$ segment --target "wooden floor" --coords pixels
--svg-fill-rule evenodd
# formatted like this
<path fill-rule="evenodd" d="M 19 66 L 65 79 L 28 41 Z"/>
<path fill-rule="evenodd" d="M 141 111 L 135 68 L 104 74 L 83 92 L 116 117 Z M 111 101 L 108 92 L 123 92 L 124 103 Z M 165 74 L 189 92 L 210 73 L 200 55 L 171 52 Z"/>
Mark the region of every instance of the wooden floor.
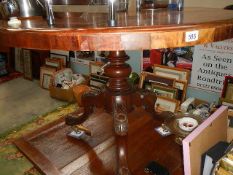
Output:
<path fill-rule="evenodd" d="M 84 125 L 91 129 L 93 133 L 93 137 L 86 137 L 82 140 L 78 140 L 71 138 L 66 135 L 70 130 L 70 128 L 64 124 L 63 120 L 58 121 L 27 136 L 16 141 L 16 144 L 21 151 L 43 172 L 47 174 L 59 174 L 63 173 L 75 175 L 85 174 L 86 175 L 108 175 L 115 174 L 119 161 L 117 152 L 122 146 L 124 154 L 123 159 L 127 159 L 129 167 L 133 175 L 140 175 L 144 174 L 144 168 L 149 162 L 153 160 L 158 162 L 169 170 L 170 174 L 179 175 L 183 175 L 182 151 L 182 147 L 174 142 L 174 136 L 162 137 L 153 129 L 161 124 L 161 121 L 152 117 L 141 109 L 137 109 L 129 115 L 129 129 L 128 136 L 124 137 L 115 137 L 112 127 L 112 117 L 108 114 L 100 110 L 95 112 Z"/>

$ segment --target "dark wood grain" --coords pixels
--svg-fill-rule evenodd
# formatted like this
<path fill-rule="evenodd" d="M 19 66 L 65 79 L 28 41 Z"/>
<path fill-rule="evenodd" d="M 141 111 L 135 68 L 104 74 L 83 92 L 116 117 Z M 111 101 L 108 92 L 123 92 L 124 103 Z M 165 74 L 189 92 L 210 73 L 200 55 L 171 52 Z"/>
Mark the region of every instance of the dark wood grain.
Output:
<path fill-rule="evenodd" d="M 70 129 L 69 127 L 61 124 L 61 121 L 55 124 L 59 126 L 52 129 L 44 130 L 42 134 L 34 132 L 34 138 L 30 133 L 30 137 L 25 136 L 24 138 L 16 142 L 17 147 L 33 161 L 43 172 L 49 171 L 43 166 L 44 160 L 36 161 L 37 153 L 31 150 L 35 150 L 44 156 L 45 160 L 47 160 L 62 173 L 77 175 L 83 174 L 88 175 L 111 175 L 115 173 L 120 165 L 125 165 L 127 159 L 128 166 L 133 175 L 144 175 L 144 168 L 150 160 L 154 160 L 167 167 L 171 174 L 183 175 L 182 158 L 181 147 L 174 142 L 174 136 L 163 137 L 154 131 L 154 128 L 160 125 L 162 123 L 157 119 L 155 119 L 138 107 L 136 110 L 129 114 L 129 131 L 127 136 L 121 137 L 115 137 L 112 127 L 112 116 L 100 110 L 98 110 L 83 124 L 91 129 L 93 133 L 93 137 L 88 137 L 83 140 L 77 140 L 72 138 L 68 138 L 66 134 Z M 117 150 L 123 150 L 126 157 L 122 156 L 117 156 Z M 24 142 L 27 142 L 31 145 L 23 146 Z"/>
<path fill-rule="evenodd" d="M 233 11 L 219 9 L 197 8 L 186 8 L 185 10 L 180 12 L 176 11 L 160 10 L 143 10 L 140 14 L 130 15 L 126 13 L 117 13 L 118 27 L 107 27 L 107 14 L 101 13 L 84 13 L 75 17 L 75 15 L 70 16 L 64 13 L 65 18 L 56 18 L 56 23 L 53 28 L 49 28 L 45 20 L 41 18 L 31 19 L 22 19 L 22 26 L 18 29 L 13 29 L 7 26 L 7 21 L 0 21 L 0 45 L 20 47 L 26 48 L 43 49 L 78 50 L 136 50 L 157 48 L 178 47 L 205 43 L 227 39 L 233 37 Z M 199 30 L 199 40 L 192 42 L 185 42 L 185 32 L 195 30 Z"/>
<path fill-rule="evenodd" d="M 34 147 L 27 141 L 23 139 L 18 139 L 20 140 L 16 140 L 15 143 L 19 147 L 26 150 L 25 153 L 24 151 L 25 156 L 29 158 L 29 160 L 33 160 L 33 161 L 35 164 L 39 169 L 40 170 L 42 169 L 43 171 L 41 172 L 47 175 L 60 175 L 61 173 L 44 155 Z M 33 154 L 33 158 L 31 157 Z M 38 165 L 40 166 L 37 166 Z"/>

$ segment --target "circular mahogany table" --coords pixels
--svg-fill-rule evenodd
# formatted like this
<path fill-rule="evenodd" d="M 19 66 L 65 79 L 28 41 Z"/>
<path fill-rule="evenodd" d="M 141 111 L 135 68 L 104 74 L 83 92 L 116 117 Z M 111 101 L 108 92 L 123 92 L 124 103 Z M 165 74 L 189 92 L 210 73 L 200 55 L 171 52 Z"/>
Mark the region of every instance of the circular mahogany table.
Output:
<path fill-rule="evenodd" d="M 186 46 L 194 45 L 227 39 L 228 38 L 233 38 L 233 11 L 218 9 L 196 8 L 188 8 L 181 12 L 162 10 L 146 11 L 146 10 L 141 13 L 130 16 L 125 13 L 118 13 L 117 17 L 118 23 L 118 27 L 107 27 L 107 14 L 93 14 L 89 13 L 77 14 L 76 15 L 67 13 L 57 15 L 56 24 L 53 28 L 48 27 L 46 21 L 40 18 L 36 19 L 23 19 L 21 27 L 18 29 L 13 29 L 7 26 L 7 21 L 0 21 L 0 44 L 15 47 L 38 49 L 43 49 L 47 50 L 52 49 L 68 50 L 97 51 L 133 50 L 151 49 Z M 199 36 L 197 41 L 191 42 L 185 42 L 185 33 L 194 30 L 199 31 Z"/>
<path fill-rule="evenodd" d="M 117 13 L 117 27 L 107 27 L 108 15 L 103 13 L 58 13 L 55 18 L 56 24 L 52 27 L 48 27 L 47 23 L 44 19 L 40 18 L 22 19 L 22 25 L 18 29 L 11 28 L 7 26 L 7 21 L 0 21 L 0 46 L 17 47 L 33 49 L 43 49 L 47 50 L 54 49 L 63 50 L 92 51 L 110 51 L 109 60 L 111 63 L 105 69 L 106 75 L 110 77 L 106 92 L 102 99 L 109 98 L 113 103 L 115 99 L 111 97 L 121 94 L 125 94 L 124 98 L 130 111 L 132 104 L 129 95 L 133 92 L 127 81 L 127 78 L 132 70 L 129 65 L 125 64 L 125 60 L 129 59 L 123 50 L 134 50 L 153 49 L 173 47 L 189 46 L 227 39 L 233 37 L 233 11 L 220 9 L 194 8 L 188 8 L 183 11 L 153 10 L 145 10 L 134 15 L 130 15 L 126 13 Z M 111 111 L 112 103 L 105 104 L 107 110 Z M 187 39 L 191 36 L 191 40 Z"/>
<path fill-rule="evenodd" d="M 133 105 L 144 105 L 148 112 L 152 112 L 154 107 L 155 97 L 136 91 L 128 84 L 127 79 L 131 71 L 130 66 L 124 62 L 129 59 L 123 50 L 137 50 L 189 46 L 233 38 L 233 11 L 229 11 L 220 9 L 194 8 L 188 8 L 180 12 L 176 11 L 160 10 L 146 10 L 134 15 L 130 15 L 126 13 L 117 13 L 117 27 L 107 27 L 107 14 L 75 13 L 65 13 L 57 14 L 55 19 L 56 23 L 52 28 L 47 26 L 46 20 L 40 18 L 22 19 L 22 25 L 18 29 L 7 27 L 7 21 L 0 21 L 0 46 L 9 47 L 19 47 L 23 48 L 47 50 L 53 49 L 64 50 L 91 51 L 110 51 L 109 58 L 110 63 L 105 69 L 106 75 L 110 77 L 109 82 L 104 92 L 100 94 L 89 94 L 84 98 L 84 117 L 79 120 L 71 119 L 66 122 L 70 125 L 74 125 L 83 122 L 93 111 L 92 107 L 103 105 L 109 113 L 113 104 L 118 100 L 126 102 L 128 111 L 130 111 Z M 131 167 L 135 165 L 130 164 Z"/>

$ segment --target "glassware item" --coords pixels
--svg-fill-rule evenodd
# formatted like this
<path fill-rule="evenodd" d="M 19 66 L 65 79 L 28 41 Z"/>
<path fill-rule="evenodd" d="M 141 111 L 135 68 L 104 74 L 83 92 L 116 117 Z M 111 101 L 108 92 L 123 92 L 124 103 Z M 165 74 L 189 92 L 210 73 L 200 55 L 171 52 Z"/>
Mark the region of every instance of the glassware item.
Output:
<path fill-rule="evenodd" d="M 182 11 L 184 6 L 184 0 L 178 0 L 177 5 L 177 10 Z"/>
<path fill-rule="evenodd" d="M 117 11 L 120 12 L 124 12 L 128 11 L 128 0 L 118 0 L 117 3 Z"/>
<path fill-rule="evenodd" d="M 143 0 L 136 0 L 136 11 L 139 11 L 141 7 L 142 1 Z"/>
<path fill-rule="evenodd" d="M 44 12 L 44 0 L 16 0 L 19 5 L 20 11 L 20 16 L 23 17 L 39 16 L 43 16 Z"/>
<path fill-rule="evenodd" d="M 53 26 L 55 23 L 55 22 L 52 6 L 52 1 L 50 0 L 45 0 L 46 17 L 47 21 L 47 22 L 49 26 Z"/>
<path fill-rule="evenodd" d="M 177 0 L 169 0 L 168 7 L 168 9 L 172 10 L 176 10 L 177 8 Z"/>
<path fill-rule="evenodd" d="M 4 0 L 0 2 L 0 7 L 1 5 L 0 10 L 1 16 L 5 19 L 12 17 L 18 17 L 20 14 L 20 10 L 18 2 L 15 0 Z"/>
<path fill-rule="evenodd" d="M 168 7 L 169 9 L 174 10 L 182 11 L 184 6 L 184 0 L 169 0 Z"/>
<path fill-rule="evenodd" d="M 115 0 L 109 0 L 108 9 L 109 7 L 108 19 L 109 17 L 108 21 L 108 25 L 111 27 L 113 27 L 117 25 L 116 16 L 116 10 L 115 6 L 116 8 L 116 4 Z"/>

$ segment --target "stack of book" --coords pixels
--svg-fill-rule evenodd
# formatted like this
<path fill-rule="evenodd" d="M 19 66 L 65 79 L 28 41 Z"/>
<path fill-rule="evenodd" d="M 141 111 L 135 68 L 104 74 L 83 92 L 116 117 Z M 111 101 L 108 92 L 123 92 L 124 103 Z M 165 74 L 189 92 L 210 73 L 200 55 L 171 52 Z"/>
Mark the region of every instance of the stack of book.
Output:
<path fill-rule="evenodd" d="M 220 160 L 218 169 L 217 169 L 215 174 L 218 175 L 233 175 L 233 151 L 230 151 L 230 152 L 225 155 L 227 156 L 225 156 L 221 159 Z"/>
<path fill-rule="evenodd" d="M 222 142 L 219 142 L 208 150 L 202 155 L 201 174 L 204 175 L 211 175 L 212 172 L 214 172 L 215 167 L 218 163 L 219 160 L 224 156 L 225 152 L 227 149 L 229 145 L 229 143 L 221 141 Z"/>
<path fill-rule="evenodd" d="M 232 143 L 230 144 L 226 142 L 219 142 L 211 148 L 204 154 L 203 153 L 202 162 L 202 175 L 233 175 L 233 145 Z"/>

